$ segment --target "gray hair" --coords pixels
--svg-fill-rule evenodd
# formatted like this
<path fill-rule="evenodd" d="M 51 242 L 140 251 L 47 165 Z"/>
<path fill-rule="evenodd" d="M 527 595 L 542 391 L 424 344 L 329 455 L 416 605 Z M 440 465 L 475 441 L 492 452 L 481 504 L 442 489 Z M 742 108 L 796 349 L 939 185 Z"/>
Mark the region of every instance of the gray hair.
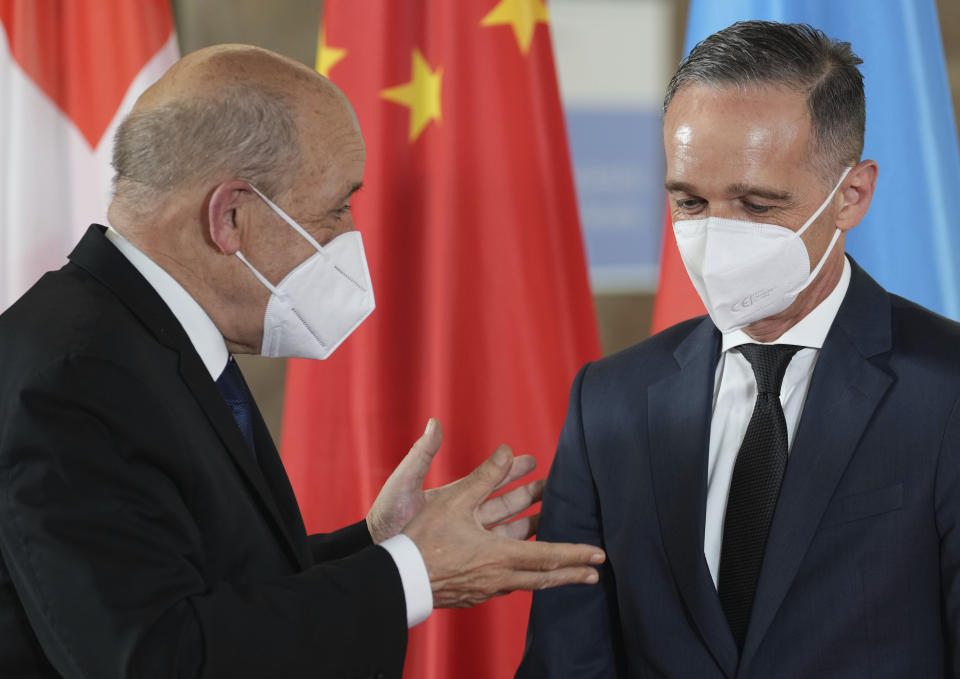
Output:
<path fill-rule="evenodd" d="M 862 75 L 857 67 L 863 61 L 852 52 L 850 43 L 833 40 L 808 24 L 786 24 L 762 21 L 746 21 L 736 23 L 711 35 L 696 45 L 681 63 L 668 86 L 663 106 L 665 114 L 677 90 L 690 83 L 718 86 L 778 85 L 793 88 L 806 94 L 813 135 L 813 147 L 810 157 L 811 164 L 829 181 L 835 179 L 840 166 L 851 166 L 859 162 L 862 153 L 865 125 L 865 100 Z"/>
<path fill-rule="evenodd" d="M 219 176 L 229 176 L 248 180 L 269 195 L 274 195 L 286 188 L 300 160 L 297 125 L 290 105 L 283 95 L 240 85 L 218 87 L 216 96 L 205 95 L 165 103 L 131 115 L 119 127 L 114 138 L 113 157 L 115 197 L 131 208 L 142 210 L 179 188 Z"/>

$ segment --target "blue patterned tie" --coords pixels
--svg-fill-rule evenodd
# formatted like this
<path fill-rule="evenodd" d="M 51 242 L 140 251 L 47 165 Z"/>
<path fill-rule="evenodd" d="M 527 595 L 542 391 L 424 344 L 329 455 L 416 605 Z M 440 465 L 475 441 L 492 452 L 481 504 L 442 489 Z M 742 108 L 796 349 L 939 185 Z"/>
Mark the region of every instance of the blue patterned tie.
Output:
<path fill-rule="evenodd" d="M 252 414 L 252 397 L 235 360 L 231 355 L 224 371 L 216 381 L 216 383 L 238 426 L 249 446 L 251 453 L 256 456 L 253 437 Z"/>

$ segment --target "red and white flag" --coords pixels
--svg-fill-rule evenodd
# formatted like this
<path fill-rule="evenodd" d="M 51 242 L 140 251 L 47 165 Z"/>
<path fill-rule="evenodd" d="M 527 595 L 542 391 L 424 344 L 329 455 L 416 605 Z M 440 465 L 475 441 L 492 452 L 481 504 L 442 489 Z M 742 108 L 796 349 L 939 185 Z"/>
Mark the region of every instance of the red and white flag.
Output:
<path fill-rule="evenodd" d="M 110 157 L 114 130 L 143 90 L 155 81 L 179 56 L 168 0 L 0 0 L 0 312 L 17 299 L 43 272 L 59 267 L 90 222 L 105 222 L 112 175 Z"/>

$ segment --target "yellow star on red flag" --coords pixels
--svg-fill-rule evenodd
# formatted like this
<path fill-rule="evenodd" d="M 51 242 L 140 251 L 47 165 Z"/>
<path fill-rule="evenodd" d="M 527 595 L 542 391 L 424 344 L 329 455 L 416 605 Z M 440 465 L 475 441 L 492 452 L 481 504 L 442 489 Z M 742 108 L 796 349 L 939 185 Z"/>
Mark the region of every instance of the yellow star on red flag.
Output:
<path fill-rule="evenodd" d="M 384 99 L 410 108 L 409 141 L 414 142 L 431 121 L 441 119 L 441 91 L 442 67 L 432 70 L 418 47 L 414 49 L 412 54 L 411 79 L 408 83 L 382 90 L 379 95 Z"/>
<path fill-rule="evenodd" d="M 325 25 L 321 29 L 320 38 L 318 42 L 316 60 L 316 70 L 323 76 L 328 77 L 332 68 L 346 56 L 348 50 L 330 46 L 327 42 L 326 38 Z"/>
<path fill-rule="evenodd" d="M 501 0 L 482 20 L 480 25 L 485 27 L 501 25 L 507 25 L 511 26 L 518 44 L 523 54 L 527 54 L 529 50 L 537 24 L 549 22 L 549 13 L 542 0 Z"/>

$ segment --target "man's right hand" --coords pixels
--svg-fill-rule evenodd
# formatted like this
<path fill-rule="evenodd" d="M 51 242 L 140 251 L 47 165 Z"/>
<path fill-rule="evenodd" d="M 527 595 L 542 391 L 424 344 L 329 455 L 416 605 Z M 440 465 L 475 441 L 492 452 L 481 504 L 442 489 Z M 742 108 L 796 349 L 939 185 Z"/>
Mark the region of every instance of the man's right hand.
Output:
<path fill-rule="evenodd" d="M 528 542 L 522 539 L 533 531 L 526 528 L 536 522 L 528 517 L 504 524 L 540 499 L 542 483 L 534 482 L 496 498 L 488 499 L 491 494 L 517 476 L 512 451 L 506 446 L 500 446 L 494 454 L 465 477 L 448 485 L 429 491 L 429 499 L 402 531 L 418 545 L 431 581 L 435 608 L 459 608 L 477 605 L 492 597 L 516 590 L 535 590 L 575 583 L 597 583 L 598 575 L 593 566 L 604 563 L 605 553 L 593 545 Z M 439 423 L 434 420 L 421 441 L 418 476 L 422 479 L 440 445 Z M 491 531 L 486 527 L 494 524 L 499 526 Z M 507 528 L 516 523 L 518 530 Z"/>

